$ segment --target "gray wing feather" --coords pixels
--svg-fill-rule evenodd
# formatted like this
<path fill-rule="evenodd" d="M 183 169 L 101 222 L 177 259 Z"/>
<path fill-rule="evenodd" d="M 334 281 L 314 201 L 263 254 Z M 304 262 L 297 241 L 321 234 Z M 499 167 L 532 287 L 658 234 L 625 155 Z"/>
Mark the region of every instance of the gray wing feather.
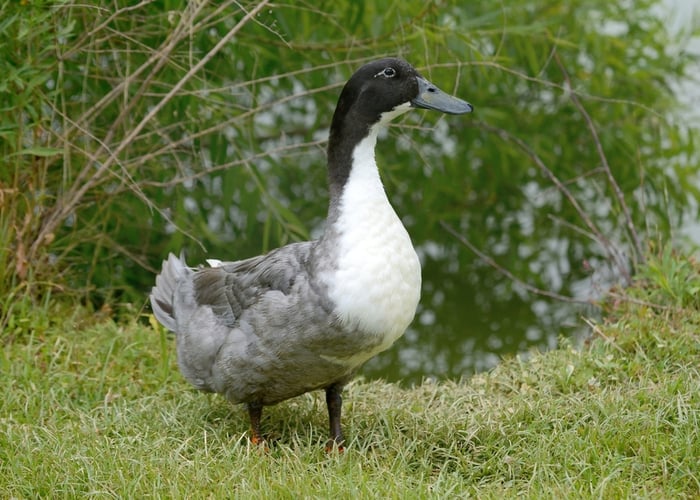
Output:
<path fill-rule="evenodd" d="M 234 262 L 217 263 L 213 268 L 188 268 L 182 257 L 169 256 L 151 294 L 154 313 L 161 323 L 176 333 L 179 367 L 185 378 L 197 388 L 221 393 L 234 402 L 255 402 L 269 404 L 348 378 L 356 367 L 333 361 L 371 346 L 372 341 L 352 330 L 347 330 L 336 324 L 332 303 L 313 274 L 318 270 L 310 269 L 315 246 L 314 241 L 286 245 L 263 256 Z"/>
<path fill-rule="evenodd" d="M 177 332 L 177 324 L 174 312 L 174 297 L 179 283 L 185 280 L 193 271 L 187 267 L 182 253 L 178 259 L 172 252 L 163 263 L 162 271 L 156 278 L 156 285 L 152 289 L 150 300 L 153 312 L 160 323 L 171 331 Z"/>
<path fill-rule="evenodd" d="M 305 273 L 305 269 L 312 247 L 311 241 L 287 245 L 264 255 L 240 261 L 222 263 L 216 267 L 199 269 L 193 276 L 194 297 L 198 305 L 211 307 L 216 317 L 228 327 L 234 327 L 244 311 L 251 308 L 267 292 L 278 291 L 286 295 L 290 290 L 298 276 Z"/>

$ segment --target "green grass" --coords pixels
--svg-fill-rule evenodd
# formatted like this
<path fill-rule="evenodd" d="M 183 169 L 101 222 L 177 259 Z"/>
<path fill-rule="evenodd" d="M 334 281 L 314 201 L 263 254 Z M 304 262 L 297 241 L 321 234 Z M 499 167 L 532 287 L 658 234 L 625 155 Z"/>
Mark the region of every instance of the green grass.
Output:
<path fill-rule="evenodd" d="M 581 350 L 564 343 L 559 349 L 522 360 L 516 358 L 504 361 L 497 369 L 460 383 L 429 383 L 407 390 L 391 384 L 358 380 L 346 389 L 344 425 L 350 441 L 344 454 L 326 454 L 323 447 L 328 433 L 322 394 L 305 395 L 266 410 L 263 425 L 271 444 L 266 451 L 247 443 L 247 413 L 216 396 L 194 392 L 177 372 L 172 341 L 152 328 L 137 324 L 119 325 L 107 320 L 80 325 L 77 319 L 53 322 L 47 330 L 30 336 L 5 338 L 0 359 L 3 383 L 0 395 L 0 498 L 146 497 L 414 498 L 503 497 L 697 498 L 700 494 L 700 312 L 679 289 L 664 296 L 662 287 L 650 280 L 611 305 L 593 340 Z M 698 265 L 694 262 L 678 280 L 680 288 L 698 286 Z M 666 310 L 641 304 L 650 297 L 661 303 L 667 298 Z"/>

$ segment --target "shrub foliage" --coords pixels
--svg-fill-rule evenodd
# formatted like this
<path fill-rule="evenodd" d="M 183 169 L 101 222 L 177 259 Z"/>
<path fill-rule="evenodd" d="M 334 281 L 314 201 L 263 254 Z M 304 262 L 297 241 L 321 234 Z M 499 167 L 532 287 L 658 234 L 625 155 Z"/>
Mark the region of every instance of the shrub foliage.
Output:
<path fill-rule="evenodd" d="M 691 132 L 679 117 L 675 85 L 686 78 L 694 58 L 683 50 L 682 34 L 671 37 L 652 0 L 639 0 L 631 10 L 625 2 L 604 0 L 481 2 L 393 1 L 383 3 L 349 1 L 146 1 L 125 3 L 61 1 L 5 2 L 0 8 L 0 292 L 0 326 L 11 325 L 19 303 L 32 304 L 69 290 L 91 303 L 141 300 L 164 254 L 186 247 L 195 260 L 207 254 L 236 260 L 319 232 L 325 215 L 325 133 L 340 87 L 356 66 L 377 56 L 401 54 L 442 87 L 474 103 L 476 111 L 468 120 L 414 113 L 389 131 L 391 145 L 379 149 L 379 160 L 390 197 L 426 258 L 426 286 L 461 268 L 483 287 L 494 287 L 462 243 L 466 240 L 533 285 L 564 294 L 591 270 L 623 277 L 634 271 L 649 232 L 664 239 L 699 198 Z M 462 236 L 462 242 L 437 224 Z"/>

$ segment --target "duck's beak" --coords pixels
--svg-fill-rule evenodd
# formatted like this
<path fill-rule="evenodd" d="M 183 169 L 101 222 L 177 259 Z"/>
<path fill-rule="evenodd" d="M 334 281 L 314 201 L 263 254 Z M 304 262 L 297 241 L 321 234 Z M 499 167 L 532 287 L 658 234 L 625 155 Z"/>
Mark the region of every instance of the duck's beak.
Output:
<path fill-rule="evenodd" d="M 427 80 L 421 77 L 417 77 L 419 89 L 418 96 L 411 101 L 412 107 L 436 110 L 449 114 L 463 114 L 471 112 L 473 108 L 470 104 L 456 97 L 449 95 Z"/>

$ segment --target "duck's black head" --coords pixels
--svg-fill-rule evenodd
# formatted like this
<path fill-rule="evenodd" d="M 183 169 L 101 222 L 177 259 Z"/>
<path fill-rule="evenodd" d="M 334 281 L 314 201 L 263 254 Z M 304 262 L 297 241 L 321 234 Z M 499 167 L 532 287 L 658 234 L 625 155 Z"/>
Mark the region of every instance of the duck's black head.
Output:
<path fill-rule="evenodd" d="M 471 112 L 473 107 L 468 103 L 445 93 L 420 75 L 418 71 L 406 61 L 398 58 L 384 58 L 366 64 L 357 70 L 348 81 L 341 92 L 331 125 L 328 152 L 332 187 L 343 184 L 349 170 L 349 163 L 353 148 L 370 133 L 372 127 L 381 122 L 386 122 L 411 108 L 422 108 L 435 110 L 450 114 L 461 114 Z"/>
<path fill-rule="evenodd" d="M 420 75 L 417 70 L 406 61 L 396 58 L 385 58 L 366 64 L 356 71 L 345 85 L 341 93 L 333 119 L 332 129 L 343 122 L 354 127 L 366 129 L 379 122 L 384 114 L 402 107 L 411 107 L 432 109 L 451 114 L 460 114 L 469 112 L 473 109 L 468 103 L 443 92 Z"/>

